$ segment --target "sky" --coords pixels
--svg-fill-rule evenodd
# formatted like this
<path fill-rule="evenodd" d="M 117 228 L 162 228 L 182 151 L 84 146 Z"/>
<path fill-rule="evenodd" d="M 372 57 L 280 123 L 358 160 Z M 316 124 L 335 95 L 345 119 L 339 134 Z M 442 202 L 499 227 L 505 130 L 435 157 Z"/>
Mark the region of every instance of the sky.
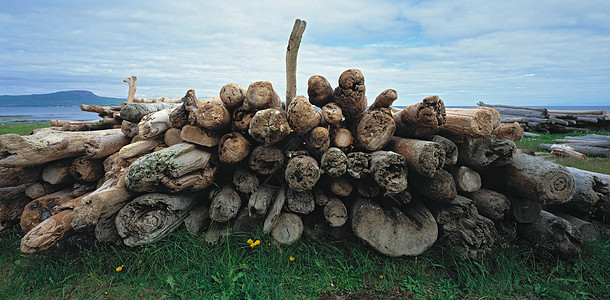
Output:
<path fill-rule="evenodd" d="M 533 105 L 610 105 L 610 0 L 527 0 L 395 1 L 345 0 L 271 1 L 261 0 L 239 1 L 113 1 L 61 1 L 0 0 L 0 95 L 15 95 L 47 93 L 65 90 L 89 90 L 100 96 L 127 98 L 128 85 L 121 80 L 132 75 L 138 76 L 136 97 L 163 97 L 182 98 L 188 89 L 195 89 L 199 98 L 217 96 L 223 84 L 236 83 L 246 87 L 253 82 L 263 80 L 270 81 L 280 96 L 285 98 L 285 54 L 289 36 L 296 18 L 307 21 L 298 55 L 297 74 L 297 95 L 306 95 L 308 77 L 321 74 L 335 86 L 343 70 L 357 68 L 364 74 L 369 104 L 385 89 L 392 88 L 398 91 L 399 99 L 393 105 L 412 105 L 431 95 L 439 95 L 447 106 L 476 105 L 478 101 L 494 104 Z"/>

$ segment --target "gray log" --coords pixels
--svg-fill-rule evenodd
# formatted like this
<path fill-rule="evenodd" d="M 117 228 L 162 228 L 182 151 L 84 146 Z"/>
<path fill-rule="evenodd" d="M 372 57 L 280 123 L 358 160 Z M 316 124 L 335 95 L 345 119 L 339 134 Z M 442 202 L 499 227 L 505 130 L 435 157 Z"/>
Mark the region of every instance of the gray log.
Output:
<path fill-rule="evenodd" d="M 218 191 L 213 191 L 210 195 L 211 202 L 210 207 L 210 217 L 214 222 L 224 223 L 237 216 L 238 213 L 241 206 L 241 199 L 239 195 L 232 186 L 226 185 Z"/>
<path fill-rule="evenodd" d="M 458 144 L 459 154 L 459 163 L 478 170 L 493 167 L 502 166 L 508 164 L 511 160 L 516 147 L 515 143 L 509 140 L 498 140 L 495 136 L 491 135 L 491 136 L 479 138 L 466 138 L 463 142 Z"/>
<path fill-rule="evenodd" d="M 542 211 L 539 218 L 536 222 L 529 224 L 518 224 L 518 232 L 519 236 L 529 241 L 539 247 L 547 251 L 564 259 L 573 259 L 579 256 L 581 252 L 582 241 L 582 237 L 576 228 L 569 222 L 546 211 Z"/>
<path fill-rule="evenodd" d="M 482 188 L 478 190 L 471 193 L 469 198 L 472 199 L 480 214 L 494 221 L 500 221 L 504 219 L 510 208 L 511 203 L 509 199 L 504 195 L 500 193 L 496 192 L 492 190 Z"/>
<path fill-rule="evenodd" d="M 390 194 L 401 192 L 407 188 L 407 165 L 404 156 L 391 151 L 376 151 L 371 154 L 371 174 L 375 181 Z"/>
<path fill-rule="evenodd" d="M 449 203 L 453 201 L 457 194 L 456 185 L 452 175 L 444 169 L 440 169 L 430 178 L 425 177 L 417 174 L 413 174 L 409 177 L 409 181 L 413 189 L 425 196 L 427 198 L 440 203 Z"/>
<path fill-rule="evenodd" d="M 339 177 L 346 173 L 347 169 L 348 162 L 348 158 L 345 153 L 338 148 L 334 147 L 331 147 L 322 155 L 320 167 L 325 174 L 332 177 Z"/>
<path fill-rule="evenodd" d="M 157 102 L 155 103 L 130 103 L 121 108 L 120 113 L 121 118 L 130 122 L 139 123 L 142 118 L 146 115 L 152 113 L 165 109 L 172 109 L 182 105 L 168 102 Z"/>

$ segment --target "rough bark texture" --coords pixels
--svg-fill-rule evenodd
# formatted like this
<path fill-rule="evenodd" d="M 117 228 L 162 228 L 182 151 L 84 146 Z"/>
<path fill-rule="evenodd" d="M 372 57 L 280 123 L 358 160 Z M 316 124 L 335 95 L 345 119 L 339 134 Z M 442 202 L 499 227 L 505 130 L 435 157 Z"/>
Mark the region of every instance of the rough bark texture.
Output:
<path fill-rule="evenodd" d="M 304 191 L 311 190 L 320 178 L 320 169 L 316 160 L 310 156 L 300 155 L 291 159 L 286 167 L 285 175 L 285 179 L 290 188 L 300 192 Z"/>
<path fill-rule="evenodd" d="M 368 103 L 365 94 L 364 76 L 361 71 L 357 69 L 348 69 L 341 74 L 338 81 L 339 86 L 335 88 L 333 96 L 334 97 L 334 101 L 342 110 L 344 116 L 349 127 L 366 109 Z"/>
<path fill-rule="evenodd" d="M 259 184 L 259 180 L 255 173 L 250 170 L 246 168 L 242 168 L 240 167 L 234 172 L 233 177 L 233 182 L 232 180 L 234 186 L 237 191 L 246 194 L 251 194 L 257 191 Z"/>
<path fill-rule="evenodd" d="M 287 137 L 290 133 L 291 129 L 284 113 L 278 109 L 270 108 L 257 111 L 252 119 L 249 126 L 249 134 L 258 142 L 262 143 L 267 146 L 277 143 Z"/>
<path fill-rule="evenodd" d="M 283 164 L 285 159 L 284 155 L 280 149 L 276 147 L 272 146 L 267 146 L 259 145 L 254 148 L 250 156 L 249 161 L 249 167 L 254 171 L 260 174 L 264 175 L 268 175 L 273 173 L 280 169 Z"/>
<path fill-rule="evenodd" d="M 371 154 L 371 173 L 375 181 L 390 194 L 398 193 L 407 188 L 407 166 L 404 157 L 397 153 L 390 151 L 376 151 Z"/>
<path fill-rule="evenodd" d="M 238 214 L 241 203 L 241 199 L 239 195 L 232 186 L 227 185 L 223 187 L 218 191 L 213 191 L 211 196 L 210 213 L 210 217 L 213 221 L 223 223 L 227 222 Z"/>
<path fill-rule="evenodd" d="M 3 174 L 0 177 L 0 188 L 19 185 L 24 184 L 33 183 L 39 180 L 42 170 L 42 166 L 34 166 L 32 167 L 18 167 L 14 168 L 10 167 L 0 167 L 0 172 Z"/>
<path fill-rule="evenodd" d="M 580 255 L 582 243 L 582 237 L 576 228 L 567 221 L 548 212 L 542 211 L 539 218 L 536 222 L 529 224 L 518 224 L 518 232 L 519 236 L 528 240 L 537 246 L 555 255 L 557 255 L 565 259 L 574 259 Z"/>
<path fill-rule="evenodd" d="M 31 200 L 25 193 L 28 184 L 16 185 L 18 186 L 4 187 L 0 188 L 0 232 L 1 232 L 19 222 L 19 218 L 23 212 L 24 208 Z"/>
<path fill-rule="evenodd" d="M 451 140 L 446 138 L 439 135 L 434 135 L 431 141 L 436 143 L 442 146 L 445 151 L 445 157 L 443 167 L 446 168 L 456 165 L 458 161 L 459 154 L 457 145 Z"/>
<path fill-rule="evenodd" d="M 125 120 L 123 120 L 121 124 L 121 132 L 127 136 L 127 137 L 132 138 L 138 134 L 138 123 L 132 122 Z"/>
<path fill-rule="evenodd" d="M 474 203 L 478 210 L 479 214 L 480 214 L 494 221 L 500 221 L 504 219 L 510 208 L 511 203 L 508 198 L 504 195 L 495 191 L 487 189 L 480 189 L 471 193 L 469 198 L 473 199 Z"/>
<path fill-rule="evenodd" d="M 315 208 L 315 201 L 314 196 L 311 191 L 304 191 L 300 192 L 289 188 L 287 191 L 286 200 L 286 208 L 290 211 L 299 214 L 303 214 L 303 215 L 311 213 Z"/>
<path fill-rule="evenodd" d="M 326 125 L 327 124 L 334 126 L 338 126 L 339 124 L 343 119 L 342 111 L 340 107 L 335 103 L 331 102 L 326 104 L 322 107 L 321 113 L 322 111 L 322 119 Z"/>
<path fill-rule="evenodd" d="M 394 120 L 388 110 L 384 111 L 380 108 L 379 109 L 365 112 L 360 117 L 355 130 L 355 135 L 358 142 L 368 151 L 374 151 L 382 149 L 390 140 L 394 135 L 396 128 Z"/>
<path fill-rule="evenodd" d="M 230 83 L 223 86 L 220 91 L 220 99 L 227 107 L 232 108 L 238 107 L 242 105 L 244 100 L 246 96 L 247 89 L 246 88 L 234 83 Z"/>
<path fill-rule="evenodd" d="M 370 174 L 370 167 L 371 157 L 370 153 L 362 152 L 352 152 L 347 155 L 347 172 L 351 177 L 359 179 L 364 177 Z"/>
<path fill-rule="evenodd" d="M 28 254 L 33 254 L 41 252 L 55 245 L 59 241 L 72 233 L 71 223 L 74 214 L 72 210 L 65 210 L 56 214 L 39 224 L 27 233 L 22 239 L 20 248 L 21 252 Z"/>
<path fill-rule="evenodd" d="M 510 140 L 514 142 L 517 142 L 523 139 L 524 135 L 524 131 L 522 127 L 517 122 L 511 123 L 501 124 L 493 130 L 492 134 L 496 135 L 497 139 L 505 139 Z"/>
<path fill-rule="evenodd" d="M 318 153 L 324 153 L 330 146 L 330 134 L 329 130 L 325 127 L 316 127 L 310 131 L 307 140 L 308 145 L 316 149 Z"/>
<path fill-rule="evenodd" d="M 421 175 L 427 177 L 432 177 L 437 170 L 443 167 L 445 159 L 445 151 L 438 143 L 427 141 L 397 137 L 393 137 L 385 148 L 400 154 L 404 157 L 409 168 Z"/>
<path fill-rule="evenodd" d="M 321 162 L 321 168 L 324 173 L 325 174 L 332 177 L 339 177 L 346 173 L 347 169 L 347 157 L 344 152 L 339 149 L 335 147 L 331 147 L 322 155 Z"/>
<path fill-rule="evenodd" d="M 351 214 L 351 226 L 353 231 L 357 236 L 375 249 L 385 255 L 394 257 L 403 256 L 416 256 L 422 253 L 434 244 L 437 239 L 438 233 L 438 229 L 437 224 L 432 215 L 422 204 L 415 203 L 409 206 L 404 212 L 393 207 L 383 208 L 377 204 L 366 199 L 358 199 L 353 206 Z"/>
<path fill-rule="evenodd" d="M 124 244 L 131 247 L 152 243 L 163 238 L 180 225 L 187 215 L 189 210 L 194 206 L 197 194 L 167 194 L 153 193 L 143 195 L 136 198 L 121 209 L 116 216 L 116 224 L 118 233 L 123 239 Z"/>
<path fill-rule="evenodd" d="M 394 114 L 394 118 L 396 123 L 397 128 L 396 135 L 404 137 L 420 137 L 434 134 L 439 131 L 441 127 L 446 123 L 446 115 L 444 103 L 437 95 L 424 98 L 420 103 L 404 107 L 401 111 Z"/>
<path fill-rule="evenodd" d="M 250 217 L 255 219 L 262 218 L 267 214 L 268 209 L 272 202 L 276 197 L 277 189 L 267 184 L 262 184 L 250 197 L 248 203 L 248 213 Z"/>
<path fill-rule="evenodd" d="M 485 137 L 491 135 L 494 128 L 492 121 L 492 113 L 485 109 L 474 108 L 470 109 L 464 109 L 452 108 L 446 110 L 447 121 L 442 128 L 443 133 L 444 132 L 452 135 L 474 137 Z"/>
<path fill-rule="evenodd" d="M 333 89 L 329 81 L 324 77 L 320 75 L 312 75 L 308 80 L 308 95 L 310 103 L 319 107 L 323 107 L 333 100 Z"/>
<path fill-rule="evenodd" d="M 251 147 L 250 142 L 240 133 L 236 132 L 232 132 L 224 135 L 221 139 L 219 143 L 218 152 L 218 157 L 221 162 L 228 164 L 234 164 L 239 162 L 246 158 L 250 152 Z"/>
<path fill-rule="evenodd" d="M 250 84 L 247 90 L 246 95 L 244 102 L 244 108 L 247 110 L 259 110 L 271 108 L 280 109 L 282 105 L 280 97 L 274 89 L 271 83 L 267 81 L 258 81 Z"/>
<path fill-rule="evenodd" d="M 249 125 L 256 112 L 252 111 L 246 110 L 243 105 L 238 107 L 233 111 L 231 123 L 231 130 L 238 132 L 248 132 Z"/>
<path fill-rule="evenodd" d="M 292 129 L 298 134 L 303 135 L 308 133 L 320 123 L 321 119 L 321 113 L 313 107 L 310 103 L 305 97 L 301 96 L 296 96 L 291 102 L 289 106 L 287 106 L 287 120 Z"/>
<path fill-rule="evenodd" d="M 374 102 L 368 109 L 369 110 L 373 110 L 381 108 L 387 108 L 389 109 L 394 101 L 398 98 L 397 91 L 393 89 L 387 89 L 377 96 Z"/>
<path fill-rule="evenodd" d="M 481 138 L 466 138 L 463 142 L 458 144 L 458 155 L 460 163 L 478 170 L 490 167 L 495 167 L 507 165 L 511 161 L 516 148 L 514 142 L 507 140 L 498 140 L 494 135 Z"/>
<path fill-rule="evenodd" d="M 99 242 L 119 246 L 123 245 L 123 241 L 118 233 L 115 220 L 116 220 L 116 214 L 109 217 L 101 219 L 96 225 L 94 232 L 95 234 L 95 239 Z"/>
<path fill-rule="evenodd" d="M 104 175 L 103 161 L 99 159 L 93 159 L 87 156 L 83 156 L 75 159 L 72 163 L 70 167 L 69 172 L 74 179 L 81 182 L 95 182 L 102 178 Z"/>
<path fill-rule="evenodd" d="M 170 128 L 171 124 L 169 116 L 172 110 L 170 109 L 164 109 L 157 112 L 152 113 L 144 116 L 138 124 L 138 137 L 142 139 L 149 139 L 157 137 L 163 134 Z"/>
<path fill-rule="evenodd" d="M 456 185 L 452 175 L 444 169 L 438 169 L 431 178 L 420 176 L 417 174 L 413 174 L 409 177 L 409 181 L 412 187 L 418 192 L 422 194 L 427 198 L 440 203 L 450 204 L 457 195 Z"/>

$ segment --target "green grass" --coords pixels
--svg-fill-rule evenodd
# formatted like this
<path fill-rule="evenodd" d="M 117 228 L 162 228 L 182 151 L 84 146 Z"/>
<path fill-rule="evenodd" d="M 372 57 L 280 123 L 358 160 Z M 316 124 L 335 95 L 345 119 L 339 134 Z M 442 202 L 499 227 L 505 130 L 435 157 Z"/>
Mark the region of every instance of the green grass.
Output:
<path fill-rule="evenodd" d="M 14 122 L 0 123 L 0 135 L 12 133 L 12 134 L 27 135 L 35 129 L 47 127 L 51 127 L 50 126 L 48 121 L 25 121 L 21 122 Z"/>
<path fill-rule="evenodd" d="M 382 300 L 394 294 L 400 299 L 410 298 L 443 299 L 492 297 L 497 298 L 606 298 L 610 297 L 610 241 L 587 245 L 582 257 L 570 263 L 535 255 L 529 246 L 500 246 L 482 261 L 464 261 L 447 246 L 436 245 L 418 258 L 387 258 L 353 240 L 324 243 L 303 239 L 292 245 L 280 247 L 268 242 L 271 237 L 258 233 L 234 233 L 215 247 L 208 245 L 200 238 L 180 230 L 157 243 L 137 248 L 113 247 L 92 242 L 89 246 L 69 250 L 70 244 L 38 255 L 23 255 L 18 251 L 20 234 L 10 233 L 0 239 L 0 293 L 3 299 L 76 298 L 148 299 L 171 298 L 232 299 L 299 299 L 332 298 L 342 295 L 361 295 L 365 299 L 375 296 Z M 263 241 L 259 246 L 251 247 L 246 241 L 251 238 Z M 121 272 L 115 269 L 123 265 Z"/>
<path fill-rule="evenodd" d="M 561 157 L 552 158 L 557 163 L 567 166 L 590 171 L 607 174 L 610 174 L 610 158 L 589 157 L 585 160 L 575 159 L 577 158 Z M 610 132 L 606 131 L 589 131 L 591 132 L 566 134 L 541 134 L 540 137 L 525 137 L 520 141 L 516 143 L 518 148 L 530 150 L 536 152 L 549 152 L 539 147 L 539 144 L 555 144 L 556 139 L 564 138 L 566 136 L 580 136 L 590 134 L 610 135 Z"/>

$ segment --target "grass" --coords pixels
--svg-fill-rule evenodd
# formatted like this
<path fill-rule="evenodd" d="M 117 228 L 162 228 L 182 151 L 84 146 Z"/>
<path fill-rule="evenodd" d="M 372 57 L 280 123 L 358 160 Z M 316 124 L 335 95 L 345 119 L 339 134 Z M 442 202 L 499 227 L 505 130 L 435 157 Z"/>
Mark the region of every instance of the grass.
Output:
<path fill-rule="evenodd" d="M 113 247 L 92 242 L 86 246 L 76 247 L 68 245 L 37 255 L 21 255 L 18 249 L 20 235 L 14 232 L 0 238 L 0 293 L 3 299 L 76 298 L 112 299 L 155 298 L 248 299 L 299 299 L 332 298 L 349 295 L 363 299 L 411 298 L 444 299 L 489 297 L 496 298 L 610 298 L 610 240 L 586 246 L 583 255 L 572 262 L 563 262 L 548 256 L 538 256 L 526 245 L 500 246 L 482 261 L 462 261 L 449 246 L 438 244 L 417 258 L 386 258 L 353 239 L 325 243 L 303 239 L 292 245 L 282 247 L 269 242 L 270 237 L 259 233 L 233 233 L 216 246 L 207 245 L 203 240 L 180 229 L 160 242 L 137 248 Z M 262 240 L 260 245 L 250 248 L 247 239 Z"/>
<path fill-rule="evenodd" d="M 27 135 L 35 129 L 47 127 L 51 127 L 50 126 L 48 121 L 22 121 L 18 122 L 14 122 L 0 123 L 0 135 L 12 133 L 12 134 Z"/>

